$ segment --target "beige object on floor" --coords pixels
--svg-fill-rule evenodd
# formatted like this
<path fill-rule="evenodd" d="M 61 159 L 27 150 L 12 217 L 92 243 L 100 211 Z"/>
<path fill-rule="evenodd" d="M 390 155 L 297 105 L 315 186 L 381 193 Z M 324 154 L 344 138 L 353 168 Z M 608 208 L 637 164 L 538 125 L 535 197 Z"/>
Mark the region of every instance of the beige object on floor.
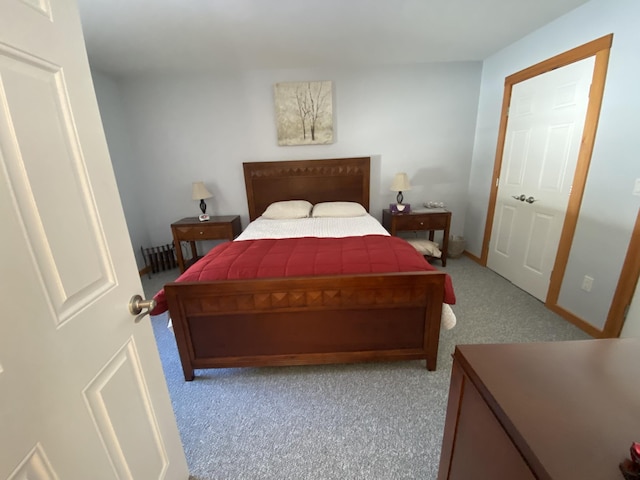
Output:
<path fill-rule="evenodd" d="M 424 239 L 408 239 L 407 242 L 411 244 L 415 249 L 423 255 L 427 255 L 432 257 L 441 258 L 441 252 L 438 244 L 432 241 Z"/>

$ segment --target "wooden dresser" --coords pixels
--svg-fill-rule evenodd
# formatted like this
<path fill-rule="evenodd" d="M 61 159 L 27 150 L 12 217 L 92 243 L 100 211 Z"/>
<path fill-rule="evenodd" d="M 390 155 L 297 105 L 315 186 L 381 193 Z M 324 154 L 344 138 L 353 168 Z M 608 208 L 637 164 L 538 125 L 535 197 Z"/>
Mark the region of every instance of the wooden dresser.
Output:
<path fill-rule="evenodd" d="M 455 349 L 445 428 L 438 479 L 463 480 L 539 479 L 624 480 L 618 465 L 628 455 L 632 442 L 640 440 L 640 339 L 604 339 L 564 342 L 488 345 L 461 345 Z"/>

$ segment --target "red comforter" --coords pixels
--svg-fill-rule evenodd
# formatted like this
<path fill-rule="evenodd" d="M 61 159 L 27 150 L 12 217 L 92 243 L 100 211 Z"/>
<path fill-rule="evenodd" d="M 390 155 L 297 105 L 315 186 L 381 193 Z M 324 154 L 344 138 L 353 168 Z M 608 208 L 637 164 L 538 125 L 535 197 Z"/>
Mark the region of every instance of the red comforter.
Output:
<path fill-rule="evenodd" d="M 438 270 L 432 266 L 407 242 L 397 237 L 378 235 L 338 238 L 319 238 L 315 237 L 250 240 L 228 242 L 218 245 L 180 276 L 176 281 L 206 281 L 232 279 L 246 279 L 276 277 L 403 272 Z M 168 310 L 163 289 L 154 296 L 158 304 L 150 314 L 156 315 Z M 445 293 L 443 301 L 453 305 L 456 301 L 451 280 L 448 274 L 445 279 Z"/>

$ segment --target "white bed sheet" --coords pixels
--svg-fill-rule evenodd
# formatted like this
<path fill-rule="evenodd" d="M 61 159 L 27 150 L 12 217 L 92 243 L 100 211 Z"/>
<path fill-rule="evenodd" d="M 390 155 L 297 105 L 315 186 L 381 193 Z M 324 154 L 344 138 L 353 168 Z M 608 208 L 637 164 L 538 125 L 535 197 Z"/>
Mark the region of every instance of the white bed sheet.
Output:
<path fill-rule="evenodd" d="M 248 225 L 245 229 L 234 241 L 264 239 L 294 238 L 307 237 L 340 237 L 359 236 L 375 234 L 382 235 L 389 235 L 386 229 L 371 215 L 367 214 L 366 216 L 339 218 L 330 217 L 316 218 L 281 219 L 277 220 L 259 217 Z"/>

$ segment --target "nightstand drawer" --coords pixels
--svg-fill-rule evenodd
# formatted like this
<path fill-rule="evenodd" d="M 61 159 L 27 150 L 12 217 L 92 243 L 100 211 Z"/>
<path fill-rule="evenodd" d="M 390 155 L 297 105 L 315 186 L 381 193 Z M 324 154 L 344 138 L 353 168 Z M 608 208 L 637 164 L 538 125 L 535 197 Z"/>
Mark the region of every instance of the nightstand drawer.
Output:
<path fill-rule="evenodd" d="M 446 229 L 449 216 L 449 213 L 431 213 L 423 215 L 419 214 L 401 215 L 395 215 L 394 221 L 397 230 L 430 230 L 432 229 L 437 230 Z"/>
<path fill-rule="evenodd" d="M 184 226 L 174 227 L 180 240 L 189 241 L 195 241 L 204 239 L 221 238 L 229 238 L 232 234 L 230 227 L 226 225 L 206 225 L 208 226 L 196 227 Z"/>

